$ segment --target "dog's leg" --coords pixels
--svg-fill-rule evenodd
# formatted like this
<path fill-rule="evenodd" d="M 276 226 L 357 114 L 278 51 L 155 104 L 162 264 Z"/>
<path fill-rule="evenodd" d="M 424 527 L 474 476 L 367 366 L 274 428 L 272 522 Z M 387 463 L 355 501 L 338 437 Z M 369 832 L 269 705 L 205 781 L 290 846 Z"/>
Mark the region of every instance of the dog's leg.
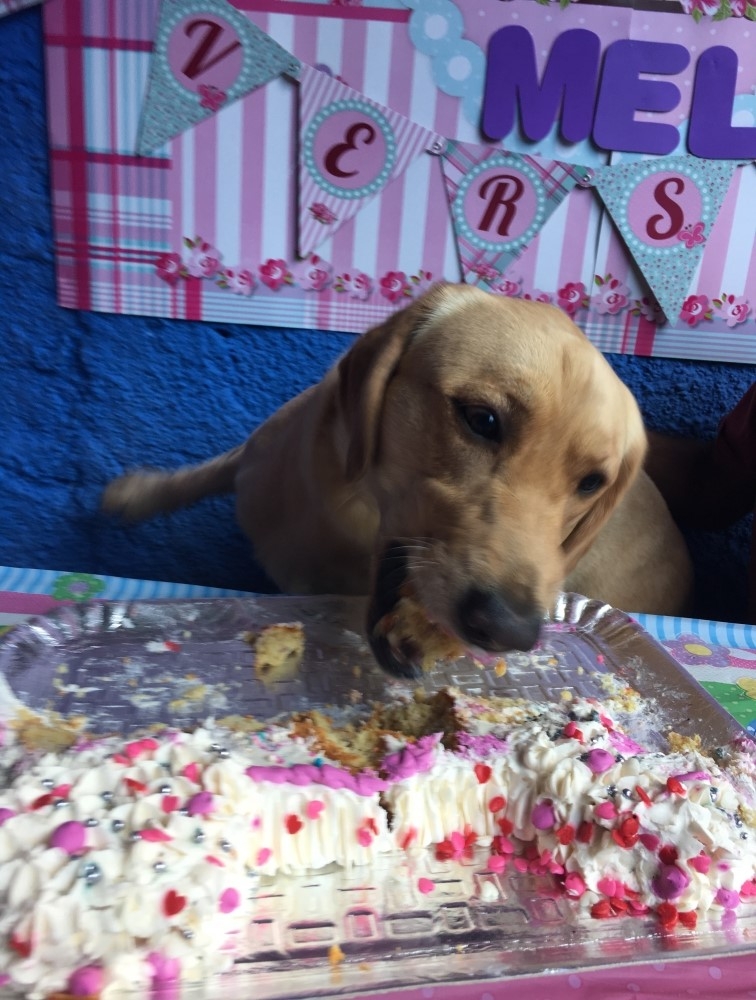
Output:
<path fill-rule="evenodd" d="M 101 504 L 104 510 L 132 521 L 147 519 L 157 514 L 169 512 L 190 505 L 207 496 L 233 492 L 241 455 L 246 445 L 242 444 L 199 465 L 185 467 L 172 471 L 141 469 L 126 474 L 110 483 L 103 493 Z"/>

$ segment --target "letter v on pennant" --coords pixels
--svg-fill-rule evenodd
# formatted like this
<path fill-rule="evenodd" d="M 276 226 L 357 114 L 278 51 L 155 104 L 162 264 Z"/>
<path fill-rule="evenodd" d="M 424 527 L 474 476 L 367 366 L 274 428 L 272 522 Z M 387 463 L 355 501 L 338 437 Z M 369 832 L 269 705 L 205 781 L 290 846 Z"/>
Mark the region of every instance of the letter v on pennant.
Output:
<path fill-rule="evenodd" d="M 694 156 L 674 155 L 620 163 L 598 170 L 593 182 L 610 215 L 669 323 L 676 323 L 735 171 L 741 160 L 704 160 Z"/>
<path fill-rule="evenodd" d="M 163 0 L 160 9 L 146 94 L 142 109 L 136 145 L 138 155 L 146 155 L 177 135 L 281 74 L 297 76 L 301 62 L 225 0 Z"/>
<path fill-rule="evenodd" d="M 494 147 L 450 141 L 442 158 L 442 166 L 464 281 L 471 284 L 494 286 L 504 270 L 518 258 L 539 232 L 561 202 L 575 186 L 585 184 L 593 172 L 589 168 L 554 160 L 508 152 Z"/>

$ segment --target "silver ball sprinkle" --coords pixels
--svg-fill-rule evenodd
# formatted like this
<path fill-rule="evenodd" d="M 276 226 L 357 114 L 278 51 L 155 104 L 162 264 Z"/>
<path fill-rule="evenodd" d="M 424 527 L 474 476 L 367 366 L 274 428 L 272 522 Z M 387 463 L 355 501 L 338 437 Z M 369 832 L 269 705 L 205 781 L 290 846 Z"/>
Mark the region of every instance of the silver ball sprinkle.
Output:
<path fill-rule="evenodd" d="M 741 818 L 739 816 L 735 816 L 734 819 L 734 825 L 738 828 L 742 827 L 743 826 L 743 822 Z"/>
<path fill-rule="evenodd" d="M 166 862 L 158 860 L 153 865 L 153 870 L 157 873 L 162 873 L 166 871 L 167 867 Z"/>
<path fill-rule="evenodd" d="M 217 753 L 220 759 L 226 759 L 230 757 L 230 751 L 226 748 L 220 748 Z"/>
<path fill-rule="evenodd" d="M 133 843 L 137 842 L 141 840 L 141 832 L 134 830 L 129 835 L 129 840 Z"/>
<path fill-rule="evenodd" d="M 51 789 L 55 787 L 55 783 L 54 779 L 50 778 L 45 778 L 41 780 L 41 786 L 46 789 Z"/>
<path fill-rule="evenodd" d="M 94 884 L 100 881 L 102 877 L 102 872 L 99 866 L 93 862 L 88 862 L 82 866 L 80 873 L 80 877 L 84 879 L 89 884 Z"/>
<path fill-rule="evenodd" d="M 90 817 L 85 820 L 85 826 L 91 828 L 97 827 L 99 824 L 99 820 L 95 817 Z"/>
<path fill-rule="evenodd" d="M 169 794 L 172 790 L 170 784 L 164 784 L 160 786 L 158 790 L 160 794 Z"/>
<path fill-rule="evenodd" d="M 182 816 L 187 816 L 189 815 L 189 811 L 187 807 L 182 807 L 178 810 L 178 814 Z"/>
<path fill-rule="evenodd" d="M 202 829 L 198 828 L 193 832 L 192 840 L 196 843 L 203 843 L 205 840 L 205 833 Z"/>
<path fill-rule="evenodd" d="M 181 933 L 185 940 L 191 940 L 194 936 L 194 932 L 189 929 L 183 929 Z"/>
<path fill-rule="evenodd" d="M 744 831 L 740 833 L 740 839 L 743 840 L 747 840 L 748 838 L 748 833 Z"/>
<path fill-rule="evenodd" d="M 113 792 L 108 790 L 101 792 L 101 797 L 105 803 L 110 803 L 113 799 Z"/>
<path fill-rule="evenodd" d="M 125 826 L 125 822 L 120 819 L 114 819 L 111 824 L 111 830 L 115 833 L 119 833 L 123 830 Z"/>
<path fill-rule="evenodd" d="M 219 846 L 222 851 L 227 852 L 231 852 L 231 845 L 229 841 L 224 839 L 225 840 L 220 841 Z"/>
<path fill-rule="evenodd" d="M 221 748 L 220 744 L 216 743 L 212 743 L 209 748 L 211 752 L 218 753 L 221 749 Z"/>
<path fill-rule="evenodd" d="M 718 788 L 714 786 L 712 786 L 709 790 L 710 798 L 715 801 L 718 795 Z"/>
<path fill-rule="evenodd" d="M 68 800 L 61 798 L 55 800 L 53 804 L 53 808 L 57 810 L 69 806 Z"/>
<path fill-rule="evenodd" d="M 625 798 L 629 799 L 632 797 L 632 793 L 630 789 L 626 788 L 622 788 L 622 794 Z"/>

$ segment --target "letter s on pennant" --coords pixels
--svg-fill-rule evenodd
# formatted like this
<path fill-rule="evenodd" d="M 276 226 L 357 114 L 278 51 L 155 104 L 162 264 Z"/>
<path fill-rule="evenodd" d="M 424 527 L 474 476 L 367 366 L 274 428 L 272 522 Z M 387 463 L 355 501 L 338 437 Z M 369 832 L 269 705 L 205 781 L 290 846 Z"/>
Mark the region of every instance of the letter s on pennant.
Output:
<path fill-rule="evenodd" d="M 685 215 L 681 206 L 671 197 L 668 189 L 672 188 L 674 194 L 681 195 L 685 192 L 685 182 L 681 177 L 675 176 L 664 179 L 657 184 L 653 193 L 654 199 L 661 209 L 665 211 L 667 215 L 657 214 L 649 217 L 646 226 L 646 234 L 650 239 L 660 241 L 669 239 L 677 235 L 683 228 L 685 221 Z M 662 230 L 659 225 L 666 220 L 668 225 Z"/>

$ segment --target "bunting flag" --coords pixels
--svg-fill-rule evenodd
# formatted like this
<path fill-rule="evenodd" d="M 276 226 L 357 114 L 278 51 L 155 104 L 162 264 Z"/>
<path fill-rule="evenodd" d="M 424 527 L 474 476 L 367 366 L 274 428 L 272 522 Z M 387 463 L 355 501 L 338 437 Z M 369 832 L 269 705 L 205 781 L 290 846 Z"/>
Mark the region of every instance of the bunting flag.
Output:
<path fill-rule="evenodd" d="M 730 160 L 706 160 L 687 155 L 680 155 L 615 164 L 597 171 L 593 182 L 622 237 L 669 322 L 674 323 L 678 318 L 700 261 L 707 241 L 739 162 Z"/>
<path fill-rule="evenodd" d="M 142 109 L 136 145 L 138 155 L 147 155 L 168 140 L 281 74 L 298 75 L 300 62 L 225 0 L 164 0 L 160 9 L 146 94 Z"/>
<path fill-rule="evenodd" d="M 576 184 L 584 184 L 593 173 L 589 168 L 554 160 L 508 152 L 494 147 L 449 141 L 442 158 L 442 167 L 464 280 L 471 284 L 492 284 L 521 253 L 538 233 L 554 211 Z"/>
<path fill-rule="evenodd" d="M 402 115 L 373 101 L 324 72 L 303 64 L 300 68 L 299 175 L 299 214 L 298 247 L 300 256 L 305 257 L 355 215 L 393 180 L 400 176 L 415 159 L 424 152 L 439 155 L 447 141 L 436 133 L 414 123 Z"/>

